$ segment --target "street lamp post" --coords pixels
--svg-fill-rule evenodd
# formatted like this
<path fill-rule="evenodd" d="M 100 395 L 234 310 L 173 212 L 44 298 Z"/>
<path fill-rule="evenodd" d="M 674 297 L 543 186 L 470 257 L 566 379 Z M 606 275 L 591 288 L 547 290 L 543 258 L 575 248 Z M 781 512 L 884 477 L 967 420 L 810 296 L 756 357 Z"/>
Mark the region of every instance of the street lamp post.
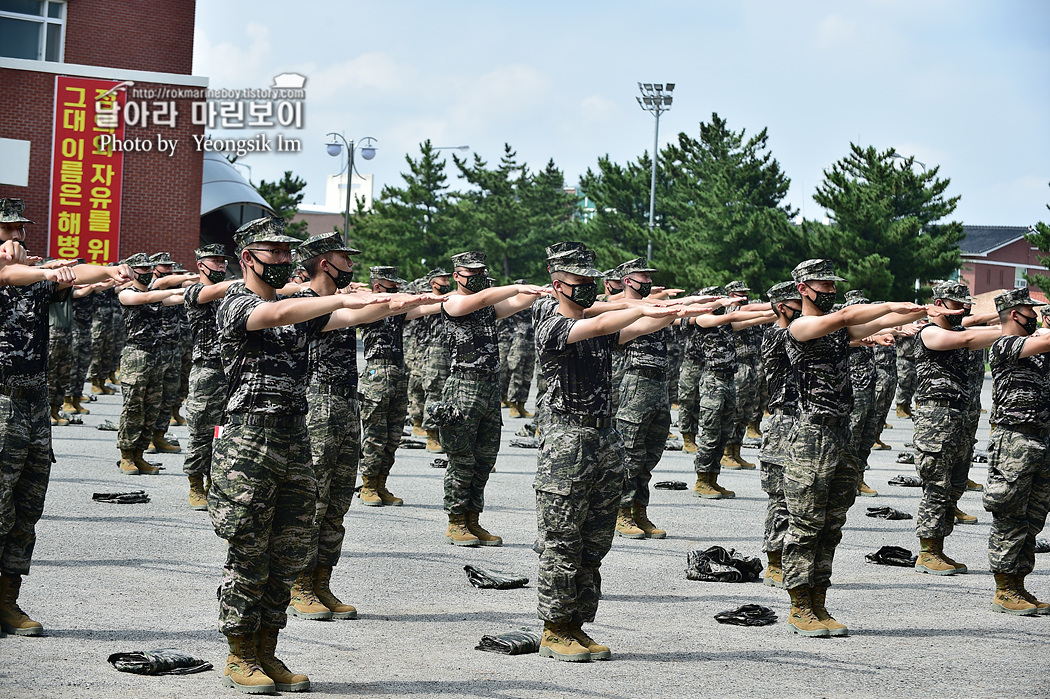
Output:
<path fill-rule="evenodd" d="M 362 138 L 356 145 L 354 140 L 347 141 L 341 134 L 329 131 L 328 135 L 334 140 L 326 145 L 326 150 L 329 155 L 334 157 L 340 155 L 345 146 L 347 153 L 346 209 L 344 213 L 344 227 L 343 236 L 345 244 L 349 245 L 349 228 L 352 182 L 352 177 L 354 169 L 354 157 L 355 149 L 360 149 L 362 157 L 367 160 L 374 159 L 376 152 L 376 139 L 369 137 Z"/>
<path fill-rule="evenodd" d="M 900 159 L 906 163 L 910 161 L 922 167 L 924 174 L 927 172 L 926 164 L 915 159 L 914 156 L 906 157 L 899 153 L 895 152 L 890 155 L 891 158 Z M 915 303 L 919 304 L 919 293 L 921 289 L 921 279 L 916 278 L 915 283 Z"/>
<path fill-rule="evenodd" d="M 658 138 L 660 114 L 670 110 L 672 103 L 672 94 L 675 83 L 659 84 L 641 83 L 637 83 L 642 96 L 635 97 L 640 107 L 655 116 L 654 141 L 652 156 L 652 167 L 648 226 L 649 230 L 649 235 L 647 247 L 647 262 L 652 263 L 652 233 L 655 223 L 655 197 L 658 154 Z"/>

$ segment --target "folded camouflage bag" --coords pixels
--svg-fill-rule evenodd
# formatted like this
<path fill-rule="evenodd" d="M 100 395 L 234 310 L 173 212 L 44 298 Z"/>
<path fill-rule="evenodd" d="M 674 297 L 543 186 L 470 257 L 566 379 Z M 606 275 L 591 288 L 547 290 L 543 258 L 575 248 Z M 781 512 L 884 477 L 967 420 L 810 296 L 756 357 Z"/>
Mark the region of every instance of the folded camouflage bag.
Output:
<path fill-rule="evenodd" d="M 1036 539 L 1034 551 L 1036 553 L 1050 553 L 1050 540 L 1044 539 Z"/>
<path fill-rule="evenodd" d="M 446 469 L 448 466 L 448 460 L 444 458 L 438 457 L 431 463 L 432 468 Z"/>
<path fill-rule="evenodd" d="M 901 567 L 913 567 L 915 563 L 916 559 L 909 550 L 898 546 L 884 546 L 874 553 L 866 554 L 865 558 L 869 562 L 876 564 Z"/>
<path fill-rule="evenodd" d="M 665 443 L 664 451 L 683 451 L 683 445 L 675 440 L 668 439 Z"/>
<path fill-rule="evenodd" d="M 137 651 L 111 654 L 108 658 L 108 662 L 114 666 L 118 671 L 144 675 L 184 675 L 207 671 L 213 669 L 212 664 L 200 658 L 182 653 L 174 649 L 160 649 L 151 651 Z"/>
<path fill-rule="evenodd" d="M 751 582 L 759 579 L 764 567 L 759 558 L 742 556 L 733 549 L 726 549 L 720 546 L 713 546 L 704 551 L 692 551 L 687 554 L 687 563 L 686 578 L 692 580 L 714 582 Z"/>
<path fill-rule="evenodd" d="M 681 481 L 660 481 L 653 484 L 654 489 L 677 490 L 684 490 L 688 487 L 686 483 Z"/>
<path fill-rule="evenodd" d="M 403 436 L 399 443 L 399 447 L 405 449 L 426 449 L 426 442 L 417 438 L 409 436 Z"/>
<path fill-rule="evenodd" d="M 908 452 L 902 452 L 897 455 L 896 462 L 903 464 L 915 464 L 915 454 Z"/>
<path fill-rule="evenodd" d="M 102 421 L 96 428 L 97 430 L 104 431 L 119 431 L 119 425 L 107 419 Z"/>
<path fill-rule="evenodd" d="M 541 632 L 533 631 L 526 628 L 521 629 L 496 635 L 484 635 L 475 650 L 511 655 L 534 653 L 538 652 L 541 640 Z"/>
<path fill-rule="evenodd" d="M 881 507 L 867 507 L 866 517 L 878 518 L 890 520 L 908 520 L 912 519 L 912 515 L 906 512 L 887 506 Z"/>
<path fill-rule="evenodd" d="M 723 611 L 714 616 L 715 620 L 723 624 L 746 626 L 762 626 L 775 624 L 777 620 L 777 614 L 770 608 L 754 604 L 746 604 L 734 610 Z"/>
<path fill-rule="evenodd" d="M 982 452 L 975 451 L 972 459 L 972 463 L 988 463 L 989 459 L 987 454 Z"/>
<path fill-rule="evenodd" d="M 534 437 L 536 433 L 536 429 L 534 423 L 530 422 L 526 422 L 515 434 L 515 436 L 522 437 Z"/>
<path fill-rule="evenodd" d="M 77 413 L 71 414 L 64 411 L 59 411 L 59 417 L 67 420 L 70 424 L 74 424 L 79 425 L 83 424 L 83 420 L 80 414 Z"/>
<path fill-rule="evenodd" d="M 907 487 L 922 487 L 922 480 L 915 476 L 899 475 L 887 481 L 888 485 Z"/>
<path fill-rule="evenodd" d="M 94 493 L 92 497 L 93 501 L 121 504 L 149 503 L 150 499 L 147 493 L 142 490 L 129 492 L 119 493 Z"/>
<path fill-rule="evenodd" d="M 532 449 L 538 449 L 538 439 L 531 437 L 527 437 L 523 438 L 510 439 L 509 445 L 513 447 Z"/>
<path fill-rule="evenodd" d="M 468 580 L 474 587 L 485 589 L 511 589 L 524 587 L 529 583 L 529 578 L 509 576 L 500 572 L 476 567 L 468 564 L 464 566 Z"/>
<path fill-rule="evenodd" d="M 439 426 L 446 426 L 462 422 L 462 417 L 454 403 L 441 401 L 427 405 L 426 410 L 428 416 L 433 423 Z"/>

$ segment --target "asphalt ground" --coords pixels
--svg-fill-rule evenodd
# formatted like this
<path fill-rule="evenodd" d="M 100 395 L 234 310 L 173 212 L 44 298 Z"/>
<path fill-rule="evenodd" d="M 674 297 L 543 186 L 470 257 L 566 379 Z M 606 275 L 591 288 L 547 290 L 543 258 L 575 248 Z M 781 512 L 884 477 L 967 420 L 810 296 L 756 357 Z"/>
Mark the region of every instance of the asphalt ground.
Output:
<path fill-rule="evenodd" d="M 720 482 L 737 492 L 735 500 L 698 500 L 688 491 L 654 490 L 649 514 L 669 535 L 666 540 L 617 540 L 603 565 L 604 597 L 590 634 L 613 648 L 613 661 L 571 665 L 534 655 L 504 656 L 473 650 L 481 636 L 525 626 L 538 629 L 535 587 L 502 591 L 471 588 L 462 569 L 469 562 L 535 578 L 534 451 L 507 446 L 524 419 L 505 419 L 502 451 L 490 481 L 483 523 L 506 540 L 502 548 L 456 548 L 445 543 L 441 469 L 432 468 L 433 455 L 421 450 L 400 450 L 389 485 L 407 504 L 403 507 L 367 508 L 356 501 L 348 516 L 343 558 L 333 577 L 334 591 L 361 611 L 358 620 L 317 622 L 290 618 L 278 652 L 293 670 L 308 673 L 316 696 L 634 697 L 727 696 L 1005 697 L 1050 695 L 1047 655 L 1050 617 L 1014 617 L 990 611 L 994 585 L 985 553 L 990 516 L 982 510 L 980 493 L 966 493 L 961 508 L 981 518 L 976 526 L 958 526 L 946 550 L 971 568 L 968 574 L 942 578 L 866 563 L 863 555 L 889 543 L 917 551 L 914 522 L 867 519 L 865 507 L 887 505 L 915 514 L 921 491 L 886 485 L 891 477 L 915 472 L 895 459 L 912 435 L 911 422 L 893 417 L 883 436 L 893 451 L 873 453 L 866 481 L 880 492 L 875 499 L 860 498 L 849 514 L 827 607 L 852 630 L 848 638 L 810 639 L 787 633 L 787 593 L 755 583 L 722 584 L 687 581 L 684 574 L 687 552 L 716 544 L 759 556 L 766 499 L 756 471 L 723 472 Z M 81 426 L 54 428 L 55 463 L 31 573 L 24 581 L 20 604 L 47 629 L 45 637 L 0 637 L 0 697 L 237 697 L 219 683 L 227 647 L 217 628 L 217 590 L 225 543 L 214 535 L 206 514 L 188 509 L 181 455 L 157 455 L 165 470 L 158 476 L 124 477 L 116 467 L 115 433 L 94 429 L 103 419 L 118 420 L 120 395 L 99 397 Z M 189 676 L 149 677 L 116 672 L 105 660 L 113 652 L 172 647 L 207 658 L 217 669 Z M 714 614 L 749 602 L 770 606 L 781 616 L 777 625 L 751 628 L 719 625 Z M 693 482 L 691 455 L 667 451 L 653 479 Z M 91 493 L 141 489 L 150 492 L 149 504 L 119 505 L 92 502 Z M 1049 556 L 1041 556 L 1027 586 L 1041 598 L 1050 598 Z M 975 463 L 970 476 L 982 483 L 987 466 Z M 986 414 L 979 435 L 981 449 L 989 434 Z M 757 450 L 744 448 L 744 457 L 757 462 Z M 171 428 L 185 445 L 186 427 Z M 990 406 L 990 381 L 986 381 L 984 404 Z"/>

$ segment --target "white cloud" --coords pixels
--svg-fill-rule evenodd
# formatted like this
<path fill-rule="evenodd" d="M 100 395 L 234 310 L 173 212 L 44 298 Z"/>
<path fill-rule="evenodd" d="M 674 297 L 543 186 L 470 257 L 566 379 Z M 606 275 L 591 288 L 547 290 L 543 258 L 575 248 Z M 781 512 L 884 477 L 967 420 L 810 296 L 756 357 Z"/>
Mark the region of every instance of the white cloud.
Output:
<path fill-rule="evenodd" d="M 228 41 L 213 44 L 200 26 L 195 29 L 194 43 L 193 74 L 210 77 L 210 87 L 239 87 L 262 86 L 261 81 L 271 79 L 273 71 L 269 63 L 271 51 L 270 32 L 266 26 L 254 22 L 248 24 L 244 31 L 249 42 L 246 48 L 242 43 L 235 43 Z"/>
<path fill-rule="evenodd" d="M 343 96 L 344 91 L 370 89 L 388 93 L 402 93 L 416 81 L 417 72 L 411 64 L 397 61 L 389 55 L 384 53 L 375 52 L 361 55 L 351 60 L 335 63 L 319 70 L 309 65 L 306 69 L 310 79 L 308 86 L 311 91 L 311 96 L 317 96 L 323 99 L 334 96 Z"/>

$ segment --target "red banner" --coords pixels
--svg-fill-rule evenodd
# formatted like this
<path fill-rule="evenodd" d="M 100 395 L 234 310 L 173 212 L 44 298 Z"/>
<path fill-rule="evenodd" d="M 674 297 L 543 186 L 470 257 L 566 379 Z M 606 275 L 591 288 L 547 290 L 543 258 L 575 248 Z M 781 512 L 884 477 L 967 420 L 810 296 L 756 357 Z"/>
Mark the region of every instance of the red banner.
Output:
<path fill-rule="evenodd" d="M 123 153 L 113 148 L 113 141 L 124 137 L 124 124 L 120 117 L 127 97 L 122 83 L 115 81 L 56 76 L 54 136 L 52 162 L 48 255 L 62 259 L 84 258 L 88 263 L 105 264 L 119 259 L 119 246 Z"/>

